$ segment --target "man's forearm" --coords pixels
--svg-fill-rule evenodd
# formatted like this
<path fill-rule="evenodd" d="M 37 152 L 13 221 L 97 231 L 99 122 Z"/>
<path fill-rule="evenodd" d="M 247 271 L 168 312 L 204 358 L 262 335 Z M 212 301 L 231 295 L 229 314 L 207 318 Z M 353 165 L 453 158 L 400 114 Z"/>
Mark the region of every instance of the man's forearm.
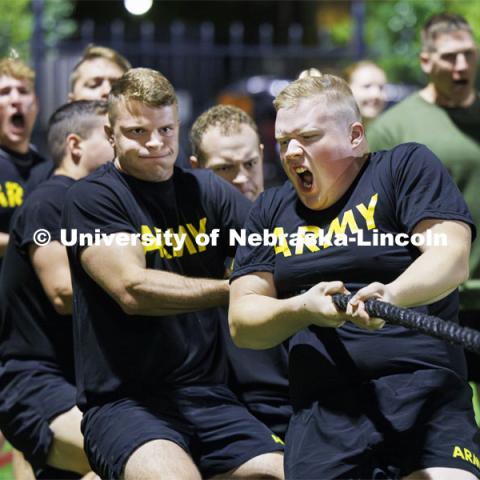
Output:
<path fill-rule="evenodd" d="M 388 285 L 393 295 L 395 304 L 399 306 L 408 307 L 429 304 L 439 300 L 445 297 L 459 286 L 468 276 L 468 262 L 466 259 L 467 255 L 452 251 L 437 251 L 437 249 L 433 249 L 425 252 L 413 263 L 394 281 Z"/>
<path fill-rule="evenodd" d="M 146 269 L 126 283 L 124 293 L 120 302 L 126 313 L 146 315 L 172 315 L 190 312 L 228 304 L 229 287 L 228 281 L 205 278 L 191 278 L 169 272 Z"/>
<path fill-rule="evenodd" d="M 9 239 L 9 234 L 4 232 L 0 232 L 0 257 L 3 257 L 6 251 Z"/>
<path fill-rule="evenodd" d="M 264 349 L 274 347 L 311 323 L 311 319 L 302 308 L 302 300 L 299 296 L 286 299 L 279 299 L 257 294 L 250 294 L 230 304 L 229 311 L 229 324 L 232 337 L 237 346 L 256 349 Z"/>

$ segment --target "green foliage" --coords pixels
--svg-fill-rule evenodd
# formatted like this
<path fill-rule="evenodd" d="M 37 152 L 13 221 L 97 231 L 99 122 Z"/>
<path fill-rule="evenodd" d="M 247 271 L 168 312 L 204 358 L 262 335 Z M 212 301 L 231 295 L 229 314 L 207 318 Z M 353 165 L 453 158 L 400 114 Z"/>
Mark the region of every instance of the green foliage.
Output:
<path fill-rule="evenodd" d="M 346 19 L 331 26 L 329 32 L 332 40 L 336 46 L 346 46 L 349 42 L 352 37 L 354 29 L 353 20 L 350 18 L 346 18 Z"/>
<path fill-rule="evenodd" d="M 474 32 L 480 32 L 480 11 L 477 0 L 393 0 L 373 1 L 369 0 L 366 4 L 367 10 L 365 31 L 369 57 L 376 60 L 386 71 L 390 81 L 424 84 L 424 77 L 419 65 L 418 57 L 420 50 L 420 31 L 427 18 L 437 12 L 448 11 L 463 15 L 470 23 Z"/>
<path fill-rule="evenodd" d="M 0 18 L 0 54 L 2 57 L 9 54 L 11 48 L 15 48 L 22 58 L 28 58 L 29 40 L 32 29 L 33 20 L 30 8 L 30 0 L 18 0 L 14 1 L 6 0 L 0 0 L 0 11 L 2 12 Z"/>
<path fill-rule="evenodd" d="M 34 23 L 31 0 L 0 0 L 0 56 L 5 56 L 10 54 L 12 48 L 15 49 L 21 58 L 28 61 L 30 57 L 31 39 L 33 33 Z M 74 8 L 74 4 L 72 0 L 44 0 L 43 15 L 43 21 L 44 39 L 47 46 L 54 46 L 59 40 L 67 37 L 75 32 L 76 26 L 75 21 L 69 18 L 73 12 Z"/>
<path fill-rule="evenodd" d="M 67 38 L 76 32 L 76 21 L 71 18 L 75 7 L 73 0 L 45 0 L 43 18 L 43 27 L 45 38 L 45 42 L 47 46 L 51 47 L 55 46 L 58 41 L 62 39 Z"/>

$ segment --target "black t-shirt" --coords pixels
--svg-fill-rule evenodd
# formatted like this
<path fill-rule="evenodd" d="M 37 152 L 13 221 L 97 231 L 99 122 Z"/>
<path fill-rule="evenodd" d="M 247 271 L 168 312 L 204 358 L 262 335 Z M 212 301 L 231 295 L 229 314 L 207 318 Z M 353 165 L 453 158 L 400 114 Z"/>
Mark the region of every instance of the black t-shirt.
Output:
<path fill-rule="evenodd" d="M 37 360 L 51 362 L 60 366 L 69 380 L 73 382 L 73 337 L 71 316 L 58 314 L 47 297 L 30 261 L 28 250 L 33 241 L 34 232 L 41 228 L 50 231 L 52 241 L 60 241 L 60 220 L 67 190 L 74 182 L 70 177 L 56 176 L 39 186 L 26 200 L 13 216 L 10 240 L 4 259 L 0 280 L 0 309 L 2 329 L 0 343 L 0 355 L 2 360 L 15 359 Z"/>
<path fill-rule="evenodd" d="M 351 242 L 345 245 L 320 242 L 311 244 L 297 243 L 280 242 L 277 246 L 241 247 L 237 249 L 233 279 L 249 273 L 261 271 L 273 273 L 275 284 L 279 297 L 290 297 L 321 281 L 343 281 L 352 292 L 374 281 L 389 283 L 399 276 L 421 253 L 413 246 L 374 246 L 374 233 L 411 233 L 420 220 L 429 218 L 455 220 L 469 224 L 475 235 L 475 227 L 463 198 L 445 168 L 430 150 L 421 145 L 411 143 L 398 146 L 390 151 L 373 153 L 347 192 L 333 206 L 321 211 L 310 210 L 301 203 L 291 183 L 266 191 L 257 201 L 251 211 L 246 226 L 247 232 L 271 232 L 291 234 L 322 228 L 327 240 L 329 232 L 344 233 L 350 238 L 363 233 L 362 243 L 372 242 L 370 247 Z M 290 341 L 289 375 L 292 396 L 295 407 L 301 407 L 327 390 L 332 390 L 348 382 L 424 368 L 448 368 L 465 375 L 464 359 L 462 350 L 438 339 L 397 326 L 387 325 L 380 331 L 373 332 L 362 329 L 349 322 L 339 329 L 310 327 L 297 333 Z M 458 290 L 432 304 L 414 309 L 448 320 L 456 321 L 458 309 Z"/>
<path fill-rule="evenodd" d="M 473 104 L 468 107 L 445 108 L 445 110 L 451 119 L 460 130 L 477 142 L 480 142 L 480 98 L 477 93 Z"/>
<path fill-rule="evenodd" d="M 237 396 L 247 404 L 262 403 L 271 403 L 275 405 L 285 405 L 289 403 L 288 382 L 287 374 L 288 366 L 288 355 L 287 348 L 281 345 L 265 350 L 256 350 L 240 348 L 234 344 L 229 331 L 227 313 L 226 311 L 222 326 L 223 336 L 226 347 L 229 366 L 229 385 Z"/>
<path fill-rule="evenodd" d="M 167 386 L 195 384 L 212 384 L 226 381 L 224 349 L 219 339 L 220 313 L 216 308 L 185 314 L 155 317 L 125 314 L 117 303 L 85 273 L 79 261 L 80 245 L 68 248 L 74 291 L 74 335 L 77 383 L 80 405 L 93 404 L 121 396 L 139 396 L 159 393 Z M 146 268 L 168 271 L 192 277 L 221 279 L 224 274 L 225 257 L 234 255 L 234 247 L 229 246 L 228 229 L 242 226 L 251 205 L 236 189 L 209 171 L 185 171 L 176 167 L 172 178 L 162 183 L 142 181 L 118 171 L 110 162 L 88 177 L 76 183 L 69 192 L 64 213 L 64 226 L 69 229 L 77 229 L 81 233 L 106 233 L 127 232 L 132 234 L 167 231 L 186 234 L 188 239 L 176 255 L 171 247 L 165 246 L 146 248 Z M 200 246 L 194 241 L 197 233 L 204 232 L 209 235 L 213 229 L 219 229 L 220 235 L 217 246 Z"/>
<path fill-rule="evenodd" d="M 48 159 L 32 168 L 26 187 L 25 192 L 26 195 L 29 195 L 38 185 L 51 177 L 56 167 L 52 160 Z"/>
<path fill-rule="evenodd" d="M 32 168 L 36 165 L 44 161 L 44 160 L 32 147 L 27 154 L 21 154 L 10 150 L 5 147 L 0 147 L 0 232 L 8 232 L 11 218 L 15 209 L 23 203 L 24 195 L 24 190 Z"/>

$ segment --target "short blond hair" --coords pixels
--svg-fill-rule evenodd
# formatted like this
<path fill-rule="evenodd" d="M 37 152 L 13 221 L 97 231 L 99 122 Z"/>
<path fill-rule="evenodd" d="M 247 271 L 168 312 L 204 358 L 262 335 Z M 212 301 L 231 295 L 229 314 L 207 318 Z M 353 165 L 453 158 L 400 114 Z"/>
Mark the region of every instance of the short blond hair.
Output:
<path fill-rule="evenodd" d="M 91 44 L 87 46 L 78 62 L 73 69 L 70 75 L 70 91 L 72 92 L 79 77 L 79 68 L 86 62 L 99 58 L 104 59 L 118 66 L 124 73 L 131 68 L 130 62 L 123 56 L 115 50 L 110 48 Z"/>
<path fill-rule="evenodd" d="M 296 106 L 302 99 L 310 97 L 319 96 L 323 97 L 330 106 L 347 115 L 348 118 L 354 121 L 361 121 L 361 117 L 359 109 L 351 90 L 346 81 L 337 76 L 329 74 L 323 74 L 320 76 L 308 76 L 301 79 L 297 79 L 282 90 L 273 101 L 274 106 L 277 111 L 282 108 L 288 108 Z"/>
<path fill-rule="evenodd" d="M 110 124 L 113 126 L 116 114 L 116 108 L 118 104 L 123 101 L 135 100 L 145 104 L 151 107 L 160 107 L 174 105 L 178 105 L 175 91 L 168 79 L 159 72 L 148 68 L 136 68 L 129 70 L 119 79 L 114 82 L 108 99 L 108 112 Z"/>
<path fill-rule="evenodd" d="M 314 67 L 310 67 L 310 68 L 302 70 L 299 74 L 297 78 L 300 79 L 310 76 L 322 76 L 322 72 L 318 69 Z"/>
<path fill-rule="evenodd" d="M 205 134 L 210 128 L 217 127 L 220 129 L 220 134 L 228 136 L 240 132 L 241 126 L 246 125 L 250 127 L 256 133 L 260 143 L 257 126 L 252 118 L 244 111 L 236 106 L 228 105 L 216 105 L 201 114 L 195 121 L 190 132 L 190 139 L 192 150 L 192 154 L 197 157 L 199 163 L 203 166 L 206 162 L 205 155 L 201 147 L 202 141 Z"/>
<path fill-rule="evenodd" d="M 0 61 L 0 76 L 6 76 L 14 78 L 18 80 L 24 80 L 30 83 L 33 88 L 35 80 L 35 74 L 34 70 L 30 68 L 27 64 L 20 60 L 16 58 L 2 58 Z"/>

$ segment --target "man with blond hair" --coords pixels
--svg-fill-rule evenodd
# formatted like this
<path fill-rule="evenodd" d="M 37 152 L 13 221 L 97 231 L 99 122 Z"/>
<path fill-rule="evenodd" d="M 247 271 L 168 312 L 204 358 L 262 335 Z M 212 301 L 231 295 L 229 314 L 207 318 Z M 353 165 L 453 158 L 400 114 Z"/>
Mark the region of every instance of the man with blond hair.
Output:
<path fill-rule="evenodd" d="M 122 76 L 132 66 L 126 58 L 116 51 L 110 48 L 96 45 L 89 45 L 82 54 L 81 58 L 72 71 L 70 77 L 70 92 L 68 97 L 70 101 L 79 100 L 107 100 L 113 82 Z"/>
<path fill-rule="evenodd" d="M 227 105 L 216 105 L 201 114 L 193 124 L 190 134 L 192 153 L 190 160 L 192 168 L 208 168 L 237 188 L 244 196 L 253 201 L 263 192 L 263 149 L 254 120 L 245 112 L 238 107 Z M 239 348 L 234 345 L 229 332 L 226 315 L 221 325 L 229 363 L 229 385 L 237 396 L 246 404 L 250 411 L 277 435 L 284 439 L 291 413 L 291 408 L 289 400 L 287 374 L 287 350 L 282 345 L 265 351 L 257 351 Z"/>
<path fill-rule="evenodd" d="M 3 257 L 9 238 L 8 233 L 10 220 L 16 208 L 23 203 L 24 189 L 32 168 L 44 160 L 29 143 L 38 111 L 38 104 L 34 90 L 35 72 L 20 59 L 4 58 L 0 61 L 0 257 Z"/>
<path fill-rule="evenodd" d="M 201 479 L 219 475 L 237 478 L 264 476 L 271 478 L 283 478 L 281 446 L 271 437 L 271 432 L 243 407 L 226 385 L 226 358 L 220 336 L 220 314 L 217 308 L 228 302 L 228 282 L 223 279 L 225 258 L 234 254 L 228 240 L 229 229 L 241 227 L 250 203 L 231 186 L 208 171 L 187 171 L 174 167 L 178 151 L 179 120 L 176 93 L 167 78 L 153 70 L 140 68 L 130 70 L 114 84 L 109 99 L 109 136 L 115 150 L 115 161 L 74 185 L 68 194 L 64 214 L 65 227 L 78 233 L 102 236 L 103 240 L 87 246 L 78 243 L 68 248 L 74 291 L 75 354 L 79 368 L 76 373 L 79 404 L 84 413 L 83 428 L 87 455 L 94 470 L 103 478 L 143 479 L 174 478 Z"/>
<path fill-rule="evenodd" d="M 116 51 L 110 48 L 96 45 L 89 45 L 82 54 L 80 59 L 73 69 L 70 76 L 70 91 L 68 95 L 68 101 L 91 100 L 107 100 L 111 88 L 112 82 L 121 77 L 131 66 L 128 60 Z M 39 184 L 51 176 L 55 168 L 54 162 L 49 161 L 41 164 L 34 168 L 31 173 L 27 188 L 27 193 L 31 192 Z"/>
<path fill-rule="evenodd" d="M 230 293 L 229 319 L 234 341 L 241 347 L 268 349 L 290 337 L 289 380 L 294 411 L 286 437 L 285 472 L 287 478 L 386 478 L 473 479 L 478 477 L 478 431 L 475 424 L 462 349 L 435 338 L 368 316 L 364 302 L 371 297 L 455 322 L 458 311 L 458 285 L 467 278 L 470 243 L 476 230 L 466 205 L 446 169 L 429 149 L 419 144 L 405 144 L 388 151 L 369 153 L 359 109 L 346 82 L 332 74 L 296 80 L 279 93 L 274 102 L 277 112 L 275 135 L 280 147 L 281 162 L 290 180 L 280 187 L 268 190 L 255 202 L 245 226 L 248 233 L 277 232 L 277 243 L 238 246 Z M 345 313 L 338 311 L 332 300 L 332 294 L 354 292 Z M 402 238 L 414 235 L 424 243 L 378 242 L 377 234 Z M 431 235 L 446 239 L 443 243 L 425 241 Z"/>

